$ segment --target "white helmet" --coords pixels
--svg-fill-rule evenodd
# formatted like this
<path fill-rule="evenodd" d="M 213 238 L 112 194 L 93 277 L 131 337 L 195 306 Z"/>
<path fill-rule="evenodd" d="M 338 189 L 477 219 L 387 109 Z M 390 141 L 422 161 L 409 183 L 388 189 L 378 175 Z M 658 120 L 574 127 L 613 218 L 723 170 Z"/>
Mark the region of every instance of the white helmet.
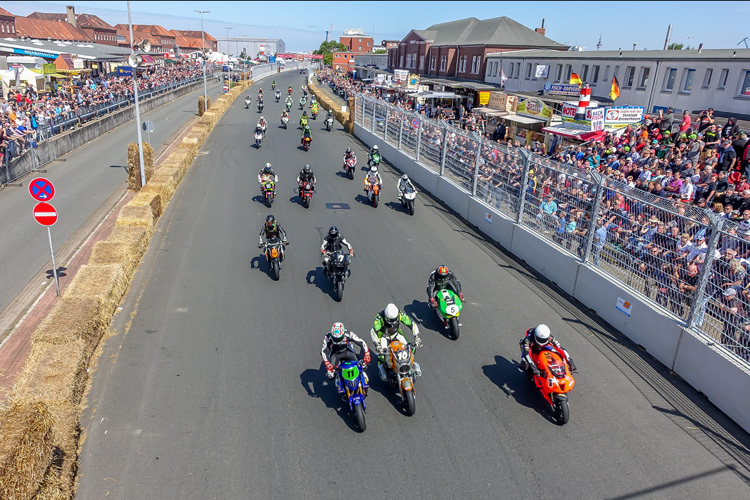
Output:
<path fill-rule="evenodd" d="M 384 317 L 385 321 L 389 326 L 393 326 L 398 319 L 399 315 L 399 311 L 397 307 L 394 303 L 389 303 L 384 310 Z"/>
<path fill-rule="evenodd" d="M 546 345 L 549 341 L 551 334 L 549 327 L 544 324 L 540 324 L 535 328 L 534 333 L 534 339 L 537 344 L 541 346 Z"/>
<path fill-rule="evenodd" d="M 378 151 L 378 147 L 377 145 L 373 145 L 372 147 L 372 151 Z"/>
<path fill-rule="evenodd" d="M 370 174 L 374 175 L 378 173 L 378 168 L 376 166 L 372 166 L 370 170 Z"/>
<path fill-rule="evenodd" d="M 407 174 L 403 174 L 401 178 L 403 179 L 401 180 L 408 181 L 409 179 L 409 178 Z"/>

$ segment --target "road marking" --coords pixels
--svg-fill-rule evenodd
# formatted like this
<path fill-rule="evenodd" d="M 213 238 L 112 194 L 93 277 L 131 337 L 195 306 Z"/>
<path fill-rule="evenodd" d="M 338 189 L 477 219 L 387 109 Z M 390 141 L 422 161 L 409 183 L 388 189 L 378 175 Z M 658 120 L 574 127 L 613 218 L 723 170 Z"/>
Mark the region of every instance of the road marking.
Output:
<path fill-rule="evenodd" d="M 337 210 L 345 210 L 350 209 L 350 208 L 349 204 L 345 203 L 325 203 L 325 207 L 328 209 Z"/>

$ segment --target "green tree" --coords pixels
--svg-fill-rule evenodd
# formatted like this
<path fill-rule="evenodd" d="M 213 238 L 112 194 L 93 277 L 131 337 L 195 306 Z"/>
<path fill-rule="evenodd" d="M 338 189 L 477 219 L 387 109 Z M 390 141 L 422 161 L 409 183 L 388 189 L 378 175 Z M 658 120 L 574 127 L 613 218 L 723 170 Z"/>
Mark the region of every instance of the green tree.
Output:
<path fill-rule="evenodd" d="M 667 50 L 692 50 L 692 47 L 685 45 L 682 43 L 673 43 L 675 42 L 668 44 Z"/>
<path fill-rule="evenodd" d="M 378 48 L 373 50 L 373 54 L 383 54 L 387 53 L 386 49 L 384 48 Z"/>
<path fill-rule="evenodd" d="M 313 55 L 324 55 L 323 59 L 324 65 L 332 65 L 332 52 L 343 52 L 349 50 L 346 46 L 336 41 L 329 41 L 331 42 L 324 41 L 317 50 L 313 51 Z"/>

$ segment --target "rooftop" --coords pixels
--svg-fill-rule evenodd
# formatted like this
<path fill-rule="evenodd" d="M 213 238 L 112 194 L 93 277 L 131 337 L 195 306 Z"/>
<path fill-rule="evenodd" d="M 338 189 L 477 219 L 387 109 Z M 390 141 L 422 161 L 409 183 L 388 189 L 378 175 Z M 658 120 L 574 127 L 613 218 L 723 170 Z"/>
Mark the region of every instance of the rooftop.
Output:
<path fill-rule="evenodd" d="M 548 38 L 508 17 L 503 16 L 484 20 L 479 20 L 474 17 L 433 25 L 424 30 L 412 30 L 426 40 L 432 40 L 432 46 L 475 45 L 487 45 L 511 47 L 516 46 L 520 47 L 533 46 L 554 49 L 566 49 L 567 47 Z"/>
<path fill-rule="evenodd" d="M 76 22 L 78 27 L 87 27 L 110 30 L 116 29 L 95 15 L 82 13 L 80 14 L 76 14 Z M 67 22 L 67 13 L 55 13 L 33 12 L 26 17 L 31 18 L 60 22 Z"/>
<path fill-rule="evenodd" d="M 91 40 L 87 33 L 81 29 L 77 28 L 66 22 L 61 22 L 44 20 L 25 17 L 15 17 L 16 34 L 20 37 L 25 36 L 37 39 L 47 39 L 89 42 Z"/>
<path fill-rule="evenodd" d="M 745 60 L 750 59 L 750 49 L 703 49 L 702 51 L 694 50 L 634 50 L 577 51 L 529 50 L 503 52 L 501 57 L 518 57 L 542 59 L 612 59 L 635 60 L 708 60 L 731 59 Z M 488 57 L 501 58 L 500 53 L 488 54 Z"/>
<path fill-rule="evenodd" d="M 122 60 L 130 54 L 130 49 L 90 42 L 86 43 L 66 42 L 59 41 L 37 40 L 0 39 L 0 48 L 4 50 L 17 48 L 25 51 L 28 55 L 32 55 L 49 58 L 54 58 L 61 54 L 77 54 L 81 59 L 96 60 Z"/>

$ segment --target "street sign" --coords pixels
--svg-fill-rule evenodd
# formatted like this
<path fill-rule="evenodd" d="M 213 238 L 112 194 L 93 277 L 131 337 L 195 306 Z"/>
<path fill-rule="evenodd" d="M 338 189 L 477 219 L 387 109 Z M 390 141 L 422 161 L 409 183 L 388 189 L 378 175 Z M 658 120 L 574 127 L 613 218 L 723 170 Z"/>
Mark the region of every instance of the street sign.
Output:
<path fill-rule="evenodd" d="M 56 209 L 50 204 L 46 203 L 39 203 L 34 207 L 33 214 L 35 219 L 40 225 L 45 226 L 52 226 L 57 222 L 58 216 Z"/>
<path fill-rule="evenodd" d="M 144 121 L 142 124 L 142 128 L 144 132 L 150 132 L 148 133 L 154 132 L 154 123 L 151 121 Z"/>
<path fill-rule="evenodd" d="M 29 193 L 34 200 L 41 202 L 49 202 L 55 197 L 55 189 L 50 180 L 40 177 L 32 180 L 29 184 Z"/>

